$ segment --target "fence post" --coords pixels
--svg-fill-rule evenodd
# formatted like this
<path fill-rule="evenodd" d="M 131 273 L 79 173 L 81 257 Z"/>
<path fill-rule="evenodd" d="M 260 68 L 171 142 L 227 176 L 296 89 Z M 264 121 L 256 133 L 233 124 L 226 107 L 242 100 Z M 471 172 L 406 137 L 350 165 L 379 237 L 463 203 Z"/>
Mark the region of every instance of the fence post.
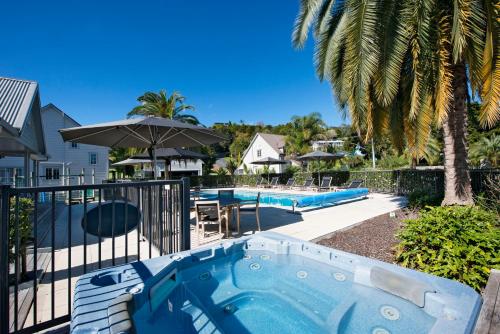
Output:
<path fill-rule="evenodd" d="M 9 262 L 8 258 L 9 248 L 9 215 L 10 195 L 9 191 L 11 187 L 8 185 L 0 185 L 0 213 L 1 217 L 0 222 L 0 333 L 9 333 Z"/>
<path fill-rule="evenodd" d="M 190 248 L 190 189 L 190 181 L 189 177 L 184 177 L 181 179 L 182 183 L 182 216 L 181 220 L 182 224 L 182 250 L 189 250 Z"/>

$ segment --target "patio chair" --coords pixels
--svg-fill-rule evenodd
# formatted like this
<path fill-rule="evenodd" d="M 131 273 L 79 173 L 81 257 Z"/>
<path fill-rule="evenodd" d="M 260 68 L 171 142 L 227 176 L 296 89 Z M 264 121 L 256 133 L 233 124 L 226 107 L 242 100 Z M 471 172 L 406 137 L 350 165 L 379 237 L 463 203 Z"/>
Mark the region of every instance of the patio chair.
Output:
<path fill-rule="evenodd" d="M 259 202 L 260 200 L 260 193 L 259 191 L 255 200 L 244 200 L 239 203 L 238 208 L 238 217 L 237 221 L 238 223 L 237 230 L 239 235 L 241 234 L 240 225 L 240 218 L 241 214 L 255 213 L 256 217 L 257 230 L 260 232 L 261 231 L 260 222 Z"/>
<path fill-rule="evenodd" d="M 295 179 L 294 178 L 290 178 L 286 181 L 288 182 L 284 185 L 280 185 L 281 188 L 284 189 L 290 189 L 294 186 L 295 182 Z"/>
<path fill-rule="evenodd" d="M 223 235 L 222 230 L 222 213 L 220 208 L 219 201 L 196 201 L 195 204 L 196 224 L 195 231 L 196 232 L 198 245 L 206 239 L 205 225 L 218 225 L 218 233 L 221 239 Z M 201 237 L 200 234 L 200 225 L 201 227 Z M 227 218 L 226 223 L 227 225 Z"/>
<path fill-rule="evenodd" d="M 330 176 L 326 176 L 324 177 L 323 177 L 319 186 L 314 188 L 313 189 L 319 192 L 324 191 L 322 190 L 327 190 L 327 191 L 332 189 L 331 185 L 332 179 L 332 177 Z"/>
<path fill-rule="evenodd" d="M 363 180 L 355 179 L 357 180 L 353 180 L 346 186 L 336 187 L 335 190 L 336 191 L 349 189 L 360 188 L 364 181 Z"/>
<path fill-rule="evenodd" d="M 300 190 L 305 190 L 309 188 L 313 185 L 314 181 L 314 178 L 310 177 L 305 180 L 303 185 L 299 186 L 293 187 L 293 189 Z"/>

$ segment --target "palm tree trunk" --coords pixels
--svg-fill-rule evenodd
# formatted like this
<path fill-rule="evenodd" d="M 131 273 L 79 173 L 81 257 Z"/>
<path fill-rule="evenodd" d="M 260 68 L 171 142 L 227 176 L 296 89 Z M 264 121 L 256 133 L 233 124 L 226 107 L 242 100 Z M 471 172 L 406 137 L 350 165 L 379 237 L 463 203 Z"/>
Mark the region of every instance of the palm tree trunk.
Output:
<path fill-rule="evenodd" d="M 465 205 L 473 204 L 471 182 L 468 168 L 467 133 L 467 77 L 465 63 L 462 62 L 455 65 L 453 70 L 454 76 L 452 86 L 454 98 L 449 112 L 443 124 L 444 148 L 445 197 L 441 205 L 450 205 L 454 204 Z"/>

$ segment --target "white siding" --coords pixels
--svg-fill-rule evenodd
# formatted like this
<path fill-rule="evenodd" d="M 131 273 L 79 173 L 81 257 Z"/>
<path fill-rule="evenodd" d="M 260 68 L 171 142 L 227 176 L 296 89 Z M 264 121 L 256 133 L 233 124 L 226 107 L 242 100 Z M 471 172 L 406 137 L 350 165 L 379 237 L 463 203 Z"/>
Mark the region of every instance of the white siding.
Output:
<path fill-rule="evenodd" d="M 58 130 L 64 128 L 79 126 L 79 124 L 52 105 L 42 108 L 42 121 L 48 157 L 50 158 L 46 161 L 40 161 L 39 170 L 39 186 L 74 184 L 82 183 L 87 184 L 92 183 L 92 174 L 95 173 L 94 183 L 99 183 L 108 178 L 108 158 L 109 148 L 91 145 L 78 144 L 78 148 L 72 148 L 70 142 L 64 143 Z M 4 167 L 9 168 L 23 168 L 23 158 L 9 157 L 10 158 L 0 159 L 0 168 Z M 58 168 L 60 175 L 59 180 L 45 180 L 45 174 L 46 168 Z M 97 153 L 97 165 L 90 165 L 89 156 L 90 151 Z M 76 177 L 84 171 L 84 179 Z"/>
<path fill-rule="evenodd" d="M 45 175 L 45 167 L 61 167 L 60 174 L 65 176 L 58 181 L 56 180 L 51 181 L 40 178 L 40 185 L 45 184 L 63 184 L 63 182 L 71 184 L 77 184 L 82 182 L 75 176 L 84 173 L 84 178 L 83 183 L 88 184 L 92 183 L 92 173 L 95 172 L 95 183 L 100 183 L 108 177 L 108 158 L 109 148 L 83 144 L 78 144 L 78 148 L 73 148 L 70 142 L 63 142 L 62 138 L 58 130 L 64 128 L 79 126 L 75 121 L 54 107 L 50 105 L 42 109 L 43 126 L 48 154 L 50 157 L 48 161 L 40 163 L 40 176 Z M 97 153 L 97 164 L 91 166 L 89 156 L 90 151 Z"/>
<path fill-rule="evenodd" d="M 262 159 L 268 157 L 280 159 L 280 154 L 267 143 L 260 135 L 256 135 L 256 137 L 251 144 L 243 158 L 243 162 L 253 174 L 254 174 L 265 166 L 261 165 L 252 165 L 251 162 Z M 286 169 L 286 165 L 272 165 L 269 167 L 278 173 L 282 173 Z M 259 149 L 261 152 L 261 157 L 258 156 Z M 238 169 L 243 170 L 243 164 Z"/>

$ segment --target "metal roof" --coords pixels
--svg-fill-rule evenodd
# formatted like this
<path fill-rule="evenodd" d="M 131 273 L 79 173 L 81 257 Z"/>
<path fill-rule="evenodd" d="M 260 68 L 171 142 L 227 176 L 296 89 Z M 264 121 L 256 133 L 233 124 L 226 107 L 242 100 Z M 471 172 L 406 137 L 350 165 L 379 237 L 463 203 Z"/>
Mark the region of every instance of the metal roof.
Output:
<path fill-rule="evenodd" d="M 37 92 L 37 88 L 38 84 L 36 82 L 23 80 L 0 77 L 0 119 L 9 125 L 19 130 L 23 127 L 24 121 L 35 97 Z"/>

